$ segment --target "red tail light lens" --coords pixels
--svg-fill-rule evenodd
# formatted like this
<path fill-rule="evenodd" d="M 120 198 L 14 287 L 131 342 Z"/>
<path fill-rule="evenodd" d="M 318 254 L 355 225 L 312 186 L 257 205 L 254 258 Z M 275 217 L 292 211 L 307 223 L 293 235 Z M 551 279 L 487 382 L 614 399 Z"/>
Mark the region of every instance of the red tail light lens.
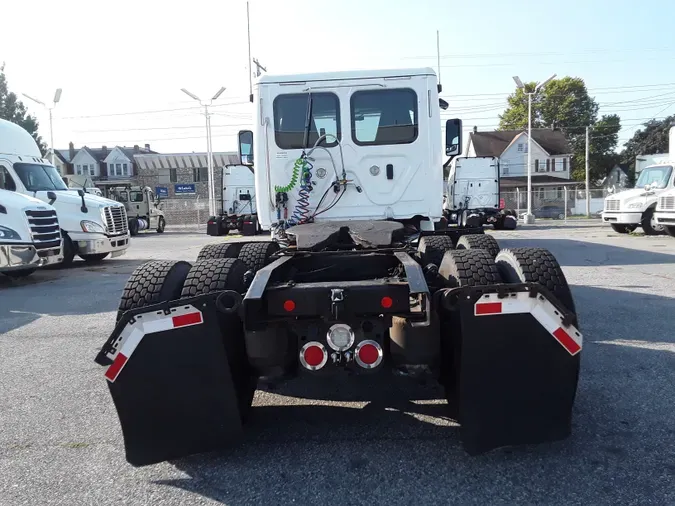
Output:
<path fill-rule="evenodd" d="M 383 356 L 383 351 L 379 344 L 375 341 L 369 340 L 365 340 L 358 344 L 355 351 L 355 359 L 358 365 L 367 369 L 371 369 L 377 367 L 382 362 Z"/>
<path fill-rule="evenodd" d="M 326 348 L 320 342 L 309 342 L 302 347 L 299 358 L 301 363 L 306 369 L 314 371 L 322 368 L 327 363 L 328 355 Z"/>

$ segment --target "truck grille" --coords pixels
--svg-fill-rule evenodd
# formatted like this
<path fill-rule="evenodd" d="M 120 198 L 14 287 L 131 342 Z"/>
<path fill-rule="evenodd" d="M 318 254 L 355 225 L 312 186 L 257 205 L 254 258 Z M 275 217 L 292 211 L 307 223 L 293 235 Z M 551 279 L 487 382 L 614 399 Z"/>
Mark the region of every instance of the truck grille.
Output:
<path fill-rule="evenodd" d="M 126 211 L 124 206 L 112 206 L 104 208 L 104 213 L 109 234 L 113 235 L 126 234 L 128 230 L 128 225 Z"/>
<path fill-rule="evenodd" d="M 675 196 L 660 196 L 657 208 L 659 210 L 675 210 Z"/>
<path fill-rule="evenodd" d="M 31 230 L 33 242 L 38 251 L 60 248 L 61 244 L 61 232 L 56 212 L 52 210 L 41 211 L 35 210 L 26 210 L 25 213 Z"/>
<path fill-rule="evenodd" d="M 605 210 L 608 211 L 619 211 L 620 209 L 620 200 L 606 200 L 605 203 Z"/>

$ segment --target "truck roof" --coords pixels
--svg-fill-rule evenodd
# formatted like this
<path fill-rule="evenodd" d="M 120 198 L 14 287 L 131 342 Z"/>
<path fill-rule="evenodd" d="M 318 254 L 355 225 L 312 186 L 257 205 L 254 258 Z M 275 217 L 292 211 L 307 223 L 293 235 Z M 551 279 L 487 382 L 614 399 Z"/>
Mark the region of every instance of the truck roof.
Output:
<path fill-rule="evenodd" d="M 275 75 L 265 74 L 256 81 L 260 84 L 303 82 L 328 81 L 371 78 L 369 79 L 417 76 L 436 76 L 435 71 L 428 66 L 423 68 L 382 69 L 380 70 L 355 70 L 299 74 Z"/>
<path fill-rule="evenodd" d="M 49 210 L 53 209 L 52 206 L 34 197 L 7 190 L 0 189 L 0 204 L 21 209 L 30 207 L 34 208 L 39 206 Z"/>
<path fill-rule="evenodd" d="M 25 129 L 14 123 L 0 119 L 0 154 L 27 156 L 42 158 L 41 153 L 34 139 Z"/>

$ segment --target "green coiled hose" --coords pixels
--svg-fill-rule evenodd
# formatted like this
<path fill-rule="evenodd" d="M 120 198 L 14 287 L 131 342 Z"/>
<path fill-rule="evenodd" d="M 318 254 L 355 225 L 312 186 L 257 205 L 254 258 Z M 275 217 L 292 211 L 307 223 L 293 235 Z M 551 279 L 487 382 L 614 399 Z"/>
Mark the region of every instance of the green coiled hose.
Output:
<path fill-rule="evenodd" d="M 303 169 L 306 163 L 305 158 L 300 156 L 295 162 L 293 169 L 291 180 L 287 186 L 281 187 L 275 185 L 274 190 L 278 193 L 286 193 L 295 187 L 298 182 L 300 174 L 301 169 Z"/>

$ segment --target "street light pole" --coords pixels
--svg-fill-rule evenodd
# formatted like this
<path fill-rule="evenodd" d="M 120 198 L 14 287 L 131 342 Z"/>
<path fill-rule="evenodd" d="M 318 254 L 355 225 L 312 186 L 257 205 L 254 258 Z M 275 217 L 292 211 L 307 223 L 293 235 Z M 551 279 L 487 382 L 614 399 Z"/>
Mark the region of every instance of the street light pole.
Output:
<path fill-rule="evenodd" d="M 514 76 L 513 78 L 518 88 L 523 90 L 523 91 L 528 97 L 528 139 L 527 174 L 527 212 L 525 218 L 525 223 L 530 224 L 534 223 L 535 216 L 532 213 L 532 174 L 531 157 L 532 137 L 531 132 L 532 114 L 531 110 L 532 102 L 532 96 L 539 92 L 540 89 L 556 77 L 556 73 L 541 83 L 536 84 L 534 91 L 530 92 L 525 91 L 525 87 L 524 84 L 518 76 Z"/>
<path fill-rule="evenodd" d="M 215 100 L 225 91 L 226 87 L 221 87 L 211 99 L 207 102 L 203 101 L 198 97 L 184 88 L 180 90 L 195 100 L 199 102 L 204 109 L 206 128 L 207 152 L 207 166 L 208 176 L 207 187 L 209 203 L 209 212 L 210 216 L 216 216 L 215 203 L 215 188 L 213 164 L 212 141 L 210 115 L 208 108 L 212 103 Z"/>
<path fill-rule="evenodd" d="M 25 97 L 39 104 L 48 109 L 49 113 L 50 144 L 51 157 L 51 161 L 52 165 L 56 166 L 55 150 L 54 146 L 53 125 L 53 117 L 52 110 L 60 100 L 62 89 L 58 88 L 55 92 L 53 100 L 53 104 L 51 107 L 46 105 L 44 102 L 30 96 L 24 93 L 22 93 Z"/>
<path fill-rule="evenodd" d="M 585 133 L 586 134 L 585 139 L 586 143 L 585 148 L 585 178 L 586 200 L 586 214 L 587 218 L 590 218 L 590 187 L 589 164 L 589 128 L 587 125 Z"/>

